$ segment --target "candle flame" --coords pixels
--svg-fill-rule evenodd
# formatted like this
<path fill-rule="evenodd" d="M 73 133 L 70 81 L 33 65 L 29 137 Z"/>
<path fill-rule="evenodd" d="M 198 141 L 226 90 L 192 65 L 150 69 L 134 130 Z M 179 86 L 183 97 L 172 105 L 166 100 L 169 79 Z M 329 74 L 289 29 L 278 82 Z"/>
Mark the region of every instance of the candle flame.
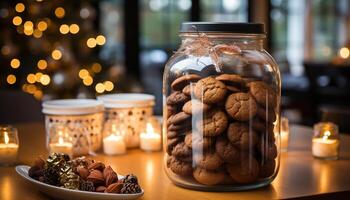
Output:
<path fill-rule="evenodd" d="M 5 144 L 8 144 L 9 142 L 9 137 L 7 132 L 4 132 L 4 138 Z"/>
<path fill-rule="evenodd" d="M 149 134 L 155 133 L 154 132 L 154 131 L 153 127 L 151 123 L 147 123 L 146 126 L 146 133 Z"/>
<path fill-rule="evenodd" d="M 58 144 L 63 144 L 64 142 L 63 138 L 61 137 L 59 137 L 58 142 Z"/>
<path fill-rule="evenodd" d="M 327 131 L 324 132 L 324 136 L 322 138 L 323 140 L 327 140 L 328 138 L 331 134 L 331 132 L 327 130 Z"/>

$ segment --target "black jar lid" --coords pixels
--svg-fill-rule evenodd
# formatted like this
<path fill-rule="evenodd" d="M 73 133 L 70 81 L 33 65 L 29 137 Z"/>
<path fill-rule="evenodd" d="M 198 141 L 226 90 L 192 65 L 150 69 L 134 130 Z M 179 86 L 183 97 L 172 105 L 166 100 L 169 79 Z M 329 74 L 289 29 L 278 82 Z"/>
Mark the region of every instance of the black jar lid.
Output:
<path fill-rule="evenodd" d="M 264 24 L 260 23 L 247 23 L 227 22 L 185 22 L 181 24 L 180 33 L 187 33 L 206 32 L 210 32 L 217 33 L 221 32 L 226 33 L 233 33 L 254 34 L 263 34 L 265 33 Z"/>

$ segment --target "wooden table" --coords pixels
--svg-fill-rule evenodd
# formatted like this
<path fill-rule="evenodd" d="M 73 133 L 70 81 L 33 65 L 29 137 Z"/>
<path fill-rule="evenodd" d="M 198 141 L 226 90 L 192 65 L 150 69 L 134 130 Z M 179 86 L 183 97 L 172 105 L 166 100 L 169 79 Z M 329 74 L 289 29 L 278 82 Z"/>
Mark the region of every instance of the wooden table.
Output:
<path fill-rule="evenodd" d="M 194 191 L 177 187 L 170 182 L 163 170 L 162 162 L 163 152 L 151 153 L 146 153 L 139 150 L 130 150 L 127 155 L 114 157 L 99 155 L 94 158 L 100 160 L 111 165 L 120 174 L 134 173 L 138 176 L 141 184 L 145 191 L 144 196 L 140 199 L 149 200 L 157 200 L 166 199 L 171 200 L 196 199 L 200 200 L 217 199 L 277 199 L 300 198 L 344 197 L 350 194 L 350 136 L 342 135 L 341 140 L 341 156 L 339 160 L 333 161 L 326 161 L 313 158 L 311 154 L 311 141 L 312 129 L 307 127 L 297 126 L 291 126 L 291 133 L 289 151 L 281 154 L 281 163 L 280 170 L 277 177 L 270 186 L 250 191 L 221 193 Z M 17 175 L 13 167 L 0 167 L 0 200 L 18 200 L 23 199 L 32 200 L 50 199 L 41 193 L 34 187 L 28 184 Z M 33 124 L 22 124 L 18 125 L 20 141 L 19 159 L 21 163 L 30 164 L 37 155 L 46 155 L 44 127 L 42 123 L 35 123 Z"/>

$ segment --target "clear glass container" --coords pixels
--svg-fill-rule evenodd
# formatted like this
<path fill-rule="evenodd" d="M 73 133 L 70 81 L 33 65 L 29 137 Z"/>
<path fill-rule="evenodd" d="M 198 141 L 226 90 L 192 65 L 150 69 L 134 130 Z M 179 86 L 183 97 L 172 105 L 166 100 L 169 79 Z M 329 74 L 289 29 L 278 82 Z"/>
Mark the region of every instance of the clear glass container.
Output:
<path fill-rule="evenodd" d="M 17 161 L 18 155 L 19 141 L 18 136 L 18 132 L 16 128 L 12 126 L 8 125 L 3 125 L 5 126 L 0 126 L 0 166 L 8 166 L 15 165 Z"/>
<path fill-rule="evenodd" d="M 330 160 L 334 160 L 338 159 L 339 154 L 340 138 L 339 134 L 338 127 L 337 125 L 331 122 L 321 122 L 314 125 L 314 133 L 312 141 L 312 152 L 314 157 L 322 159 Z"/>
<path fill-rule="evenodd" d="M 263 45 L 265 34 L 263 24 L 241 23 L 222 23 L 188 22 L 182 24 L 180 34 L 182 43 L 178 51 L 170 58 L 165 67 L 163 79 L 163 129 L 165 158 L 164 159 L 165 170 L 171 181 L 177 185 L 191 189 L 217 191 L 230 191 L 251 189 L 260 187 L 270 184 L 278 174 L 280 147 L 280 93 L 281 83 L 279 69 L 273 58 L 264 50 Z"/>

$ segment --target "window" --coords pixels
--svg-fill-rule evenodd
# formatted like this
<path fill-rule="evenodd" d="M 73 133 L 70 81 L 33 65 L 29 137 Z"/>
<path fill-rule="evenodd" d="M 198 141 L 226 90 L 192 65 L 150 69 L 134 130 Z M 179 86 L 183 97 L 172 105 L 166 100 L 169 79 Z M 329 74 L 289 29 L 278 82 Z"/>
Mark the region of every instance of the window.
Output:
<path fill-rule="evenodd" d="M 248 15 L 247 10 L 248 10 L 247 6 L 248 6 L 247 0 L 219 0 L 215 1 L 209 0 L 201 0 L 200 3 L 202 14 L 201 12 L 201 17 L 202 21 L 229 21 L 244 22 L 248 21 Z"/>

